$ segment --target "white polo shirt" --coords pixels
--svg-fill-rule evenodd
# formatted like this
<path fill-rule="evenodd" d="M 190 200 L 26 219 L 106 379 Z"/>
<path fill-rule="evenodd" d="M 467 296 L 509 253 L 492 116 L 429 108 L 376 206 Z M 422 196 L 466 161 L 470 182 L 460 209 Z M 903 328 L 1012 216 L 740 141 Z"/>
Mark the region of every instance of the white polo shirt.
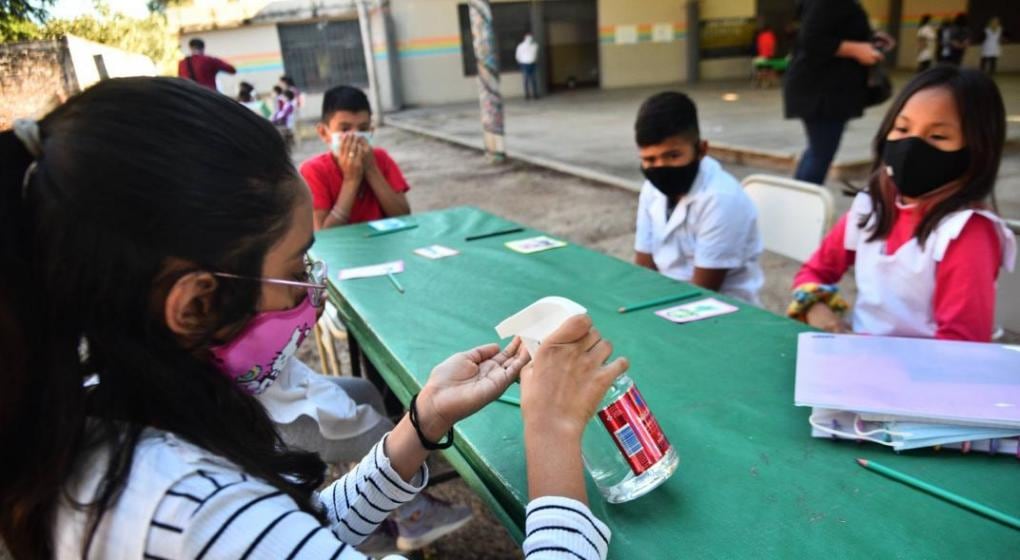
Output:
<path fill-rule="evenodd" d="M 758 259 L 763 249 L 757 225 L 757 210 L 736 179 L 724 170 L 715 159 L 707 156 L 702 159 L 692 190 L 682 198 L 667 220 L 667 197 L 646 180 L 640 193 L 636 224 L 635 251 L 651 254 L 655 265 L 662 274 L 681 281 L 691 281 L 695 267 L 711 269 L 729 269 L 719 292 L 758 305 L 758 292 L 765 281 Z"/>

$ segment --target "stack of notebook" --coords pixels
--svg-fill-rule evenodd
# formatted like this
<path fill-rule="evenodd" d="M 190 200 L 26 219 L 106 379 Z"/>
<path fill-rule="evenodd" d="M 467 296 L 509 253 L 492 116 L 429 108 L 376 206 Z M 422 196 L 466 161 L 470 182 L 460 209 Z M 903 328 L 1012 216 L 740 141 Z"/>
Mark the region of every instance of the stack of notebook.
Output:
<path fill-rule="evenodd" d="M 801 333 L 798 343 L 795 405 L 813 408 L 810 420 L 813 436 L 875 442 L 900 451 L 933 446 L 1020 455 L 1020 346 L 921 339 L 815 333 Z"/>

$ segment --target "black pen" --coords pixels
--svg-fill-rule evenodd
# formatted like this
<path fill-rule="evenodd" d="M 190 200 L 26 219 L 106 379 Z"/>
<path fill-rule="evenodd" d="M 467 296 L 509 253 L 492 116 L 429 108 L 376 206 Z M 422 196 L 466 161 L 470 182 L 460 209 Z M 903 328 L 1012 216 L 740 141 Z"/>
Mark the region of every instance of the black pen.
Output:
<path fill-rule="evenodd" d="M 466 237 L 464 241 L 471 241 L 483 239 L 498 236 L 511 234 L 521 232 L 525 229 L 521 227 L 511 228 L 511 229 L 496 231 L 488 233 L 475 235 Z"/>

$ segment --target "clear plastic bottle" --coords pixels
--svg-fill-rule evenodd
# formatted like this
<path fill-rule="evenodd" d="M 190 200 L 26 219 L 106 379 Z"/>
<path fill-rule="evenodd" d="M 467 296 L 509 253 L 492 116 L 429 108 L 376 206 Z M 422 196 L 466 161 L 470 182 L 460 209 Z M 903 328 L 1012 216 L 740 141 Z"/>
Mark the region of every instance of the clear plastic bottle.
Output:
<path fill-rule="evenodd" d="M 600 491 L 609 503 L 620 503 L 635 499 L 649 492 L 667 480 L 677 469 L 678 457 L 673 447 L 668 441 L 631 378 L 624 374 L 614 382 L 601 403 L 598 411 L 583 434 L 582 449 L 585 464 Z"/>

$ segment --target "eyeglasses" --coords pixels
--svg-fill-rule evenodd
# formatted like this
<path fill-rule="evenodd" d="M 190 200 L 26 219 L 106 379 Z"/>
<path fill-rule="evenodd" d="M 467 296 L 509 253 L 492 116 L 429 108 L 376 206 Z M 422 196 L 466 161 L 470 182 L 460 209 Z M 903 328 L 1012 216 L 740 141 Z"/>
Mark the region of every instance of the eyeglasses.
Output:
<path fill-rule="evenodd" d="M 218 277 L 257 281 L 272 284 L 307 288 L 309 301 L 313 306 L 318 307 L 324 303 L 326 295 L 328 273 L 326 264 L 319 260 L 312 260 L 306 257 L 306 265 L 304 275 L 305 281 L 290 280 L 284 279 L 246 276 L 219 272 L 211 273 Z"/>

